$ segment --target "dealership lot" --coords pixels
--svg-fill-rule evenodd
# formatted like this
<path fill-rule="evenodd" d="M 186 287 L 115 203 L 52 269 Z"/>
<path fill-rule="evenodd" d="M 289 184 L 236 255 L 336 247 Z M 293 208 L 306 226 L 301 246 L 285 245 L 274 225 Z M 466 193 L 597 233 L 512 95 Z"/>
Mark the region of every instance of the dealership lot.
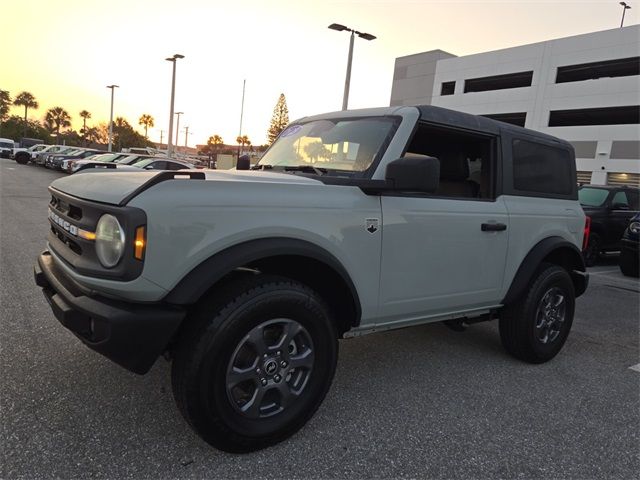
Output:
<path fill-rule="evenodd" d="M 173 404 L 168 364 L 161 359 L 146 377 L 135 376 L 82 346 L 74 336 L 57 323 L 32 277 L 32 264 L 44 246 L 47 229 L 47 185 L 61 174 L 0 159 L 0 337 L 2 478 L 35 477 L 168 478 L 262 478 L 425 477 L 464 478 L 508 477 L 632 478 L 640 467 L 638 451 L 640 411 L 638 359 L 638 280 L 622 277 L 613 259 L 591 269 L 591 287 L 578 301 L 575 325 L 562 353 L 548 364 L 534 366 L 518 362 L 502 351 L 495 323 L 477 325 L 460 334 L 436 324 L 342 341 L 336 378 L 327 399 L 309 425 L 291 439 L 275 447 L 245 456 L 226 455 L 209 447 L 187 427 Z"/>

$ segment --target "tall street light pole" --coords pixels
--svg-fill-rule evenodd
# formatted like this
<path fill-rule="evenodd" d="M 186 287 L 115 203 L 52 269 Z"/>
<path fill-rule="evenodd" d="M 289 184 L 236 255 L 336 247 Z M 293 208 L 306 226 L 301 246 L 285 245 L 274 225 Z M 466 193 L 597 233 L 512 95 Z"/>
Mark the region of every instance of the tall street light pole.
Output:
<path fill-rule="evenodd" d="M 170 106 L 170 114 L 168 134 L 167 153 L 170 158 L 173 153 L 173 136 L 172 138 L 173 130 L 174 104 L 175 96 L 176 63 L 178 59 L 183 59 L 184 55 L 179 54 L 175 54 L 171 57 L 169 57 L 164 60 L 174 63 L 173 64 L 171 93 Z"/>
<path fill-rule="evenodd" d="M 627 9 L 631 9 L 632 7 L 627 4 L 627 3 L 623 1 L 619 3 L 623 8 L 622 18 L 620 26 L 621 29 L 623 27 L 625 14 Z"/>
<path fill-rule="evenodd" d="M 113 120 L 114 98 L 114 92 L 115 88 L 119 88 L 119 86 L 114 84 L 115 85 L 110 85 L 105 88 L 111 89 L 111 96 L 110 119 L 109 126 L 108 143 L 108 152 L 112 151 L 113 128 Z"/>
<path fill-rule="evenodd" d="M 340 24 L 333 23 L 327 28 L 338 31 L 347 31 L 351 33 L 346 74 L 343 98 L 342 110 L 347 110 L 348 106 L 348 100 L 350 87 L 350 83 L 352 64 L 354 41 L 354 36 L 357 35 L 361 38 L 370 41 L 376 39 L 375 36 L 368 33 L 363 33 Z"/>
<path fill-rule="evenodd" d="M 243 111 L 244 107 L 245 91 L 246 83 L 246 79 L 244 79 L 243 82 L 242 98 L 241 103 L 240 122 L 238 139 L 242 137 Z M 241 143 L 238 143 L 238 159 L 239 159 L 241 152 Z"/>
<path fill-rule="evenodd" d="M 177 118 L 176 133 L 176 152 L 177 150 L 177 146 L 179 142 L 178 139 L 179 131 L 180 115 L 184 114 L 184 112 L 176 112 L 175 114 Z M 171 135 L 171 133 L 168 134 Z M 168 137 L 171 138 L 171 137 L 172 136 Z"/>

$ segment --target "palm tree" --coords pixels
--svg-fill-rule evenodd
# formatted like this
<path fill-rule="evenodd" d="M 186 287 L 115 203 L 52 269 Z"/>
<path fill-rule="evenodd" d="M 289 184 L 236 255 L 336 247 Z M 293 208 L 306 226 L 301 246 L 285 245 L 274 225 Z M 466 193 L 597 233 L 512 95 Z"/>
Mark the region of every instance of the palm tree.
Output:
<path fill-rule="evenodd" d="M 12 101 L 9 91 L 3 90 L 0 89 L 0 129 L 1 131 L 2 124 L 8 117 L 8 115 Z"/>
<path fill-rule="evenodd" d="M 207 141 L 207 145 L 211 147 L 212 147 L 213 150 L 217 152 L 219 145 L 223 145 L 223 140 L 221 136 L 216 134 L 214 135 L 209 137 Z"/>
<path fill-rule="evenodd" d="M 242 148 L 243 150 L 245 145 L 249 146 L 252 144 L 251 143 L 247 135 L 242 135 L 244 136 L 239 136 L 236 138 L 236 142 L 243 147 Z"/>
<path fill-rule="evenodd" d="M 58 137 L 61 128 L 67 128 L 71 126 L 71 117 L 68 112 L 61 107 L 53 107 L 46 112 L 45 117 L 45 123 L 49 129 L 55 132 Z"/>
<path fill-rule="evenodd" d="M 140 118 L 139 121 L 139 125 L 143 125 L 145 129 L 145 139 L 148 138 L 147 133 L 148 128 L 150 128 L 154 127 L 154 119 L 151 115 L 147 114 L 143 114 Z"/>
<path fill-rule="evenodd" d="M 91 118 L 91 114 L 88 110 L 83 110 L 79 112 L 79 114 L 83 120 L 83 127 L 81 131 L 83 138 L 85 146 L 86 144 L 87 138 L 87 134 L 86 119 Z"/>
<path fill-rule="evenodd" d="M 5 120 L 8 115 L 10 107 L 12 103 L 11 97 L 9 91 L 4 90 L 0 90 L 0 122 Z"/>
<path fill-rule="evenodd" d="M 80 117 L 83 119 L 83 130 L 82 128 L 83 134 L 86 132 L 86 120 L 92 117 L 90 112 L 86 110 L 81 110 L 83 111 L 79 112 Z"/>
<path fill-rule="evenodd" d="M 36 109 L 40 106 L 39 105 L 34 96 L 30 92 L 24 91 L 19 93 L 14 100 L 13 104 L 19 106 L 24 106 L 25 110 L 24 119 L 24 127 L 23 136 L 26 136 L 27 120 L 27 113 L 29 108 Z"/>
<path fill-rule="evenodd" d="M 203 153 L 209 156 L 209 163 L 210 161 L 209 167 L 212 168 L 211 163 L 214 159 L 213 157 L 215 154 L 215 162 L 217 162 L 217 156 L 219 152 L 220 146 L 224 144 L 222 137 L 220 135 L 214 134 L 208 138 L 206 147 L 203 149 Z"/>

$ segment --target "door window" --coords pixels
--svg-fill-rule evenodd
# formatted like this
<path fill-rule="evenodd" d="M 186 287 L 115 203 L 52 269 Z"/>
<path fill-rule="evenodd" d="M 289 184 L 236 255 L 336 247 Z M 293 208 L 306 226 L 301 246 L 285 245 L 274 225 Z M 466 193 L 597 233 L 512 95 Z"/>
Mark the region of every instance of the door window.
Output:
<path fill-rule="evenodd" d="M 626 193 L 623 191 L 618 191 L 614 196 L 611 202 L 611 205 L 614 206 L 626 205 L 628 209 L 629 208 L 629 204 Z"/>
<path fill-rule="evenodd" d="M 424 124 L 419 126 L 406 153 L 419 154 L 434 157 L 440 161 L 440 179 L 438 188 L 433 195 L 443 197 L 487 199 L 494 198 L 493 188 L 494 180 L 494 161 L 493 156 L 495 141 L 494 137 L 464 132 Z"/>

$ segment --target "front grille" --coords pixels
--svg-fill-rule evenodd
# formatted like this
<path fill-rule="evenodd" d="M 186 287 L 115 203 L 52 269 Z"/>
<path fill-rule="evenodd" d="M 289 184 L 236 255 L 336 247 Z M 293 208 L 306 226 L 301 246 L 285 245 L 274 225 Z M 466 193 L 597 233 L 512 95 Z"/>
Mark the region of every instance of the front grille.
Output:
<path fill-rule="evenodd" d="M 67 245 L 70 250 L 77 255 L 82 255 L 82 249 L 78 243 L 70 238 L 64 234 L 59 230 L 52 224 L 51 228 L 52 233 L 64 244 Z"/>
<path fill-rule="evenodd" d="M 75 205 L 71 205 L 67 202 L 53 195 L 52 194 L 50 205 L 55 211 L 61 214 L 69 217 L 79 222 L 82 218 L 82 209 Z"/>
<path fill-rule="evenodd" d="M 49 247 L 71 268 L 80 274 L 103 278 L 128 280 L 138 277 L 142 271 L 143 262 L 135 259 L 134 255 L 133 234 L 138 226 L 146 225 L 146 216 L 143 211 L 137 208 L 125 206 L 122 207 L 90 201 L 71 196 L 49 186 L 51 197 L 49 204 L 49 218 L 50 224 Z M 79 234 L 79 229 L 88 232 L 95 232 L 99 218 L 105 213 L 109 213 L 117 218 L 124 230 L 129 234 L 123 258 L 114 268 L 106 269 L 100 263 L 97 257 L 94 240 L 88 240 Z"/>

